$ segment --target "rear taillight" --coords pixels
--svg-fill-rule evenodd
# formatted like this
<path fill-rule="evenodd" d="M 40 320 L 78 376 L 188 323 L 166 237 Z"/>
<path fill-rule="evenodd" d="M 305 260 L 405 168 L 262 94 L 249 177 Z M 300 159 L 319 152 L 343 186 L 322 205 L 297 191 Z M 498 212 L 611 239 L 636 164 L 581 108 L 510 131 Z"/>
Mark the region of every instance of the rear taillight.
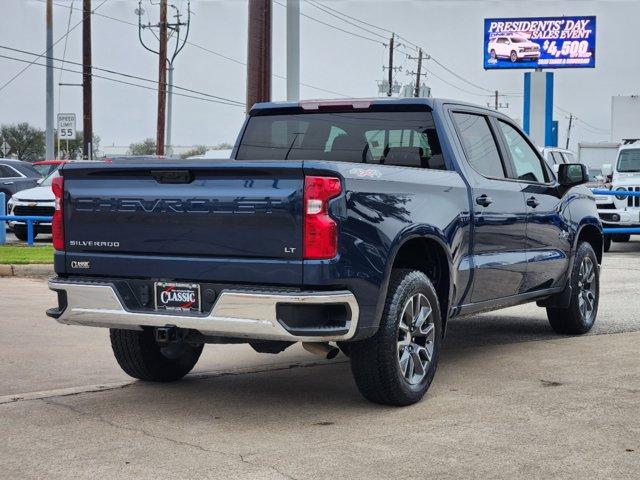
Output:
<path fill-rule="evenodd" d="M 327 259 L 334 258 L 337 254 L 338 231 L 336 222 L 328 215 L 328 208 L 329 200 L 340 195 L 342 191 L 340 179 L 334 177 L 306 176 L 304 184 L 304 230 L 303 255 L 304 259 Z"/>
<path fill-rule="evenodd" d="M 64 232 L 63 209 L 63 202 L 64 182 L 63 177 L 57 177 L 52 180 L 52 189 L 55 199 L 55 209 L 52 221 L 52 237 L 53 245 L 56 250 L 64 250 Z"/>

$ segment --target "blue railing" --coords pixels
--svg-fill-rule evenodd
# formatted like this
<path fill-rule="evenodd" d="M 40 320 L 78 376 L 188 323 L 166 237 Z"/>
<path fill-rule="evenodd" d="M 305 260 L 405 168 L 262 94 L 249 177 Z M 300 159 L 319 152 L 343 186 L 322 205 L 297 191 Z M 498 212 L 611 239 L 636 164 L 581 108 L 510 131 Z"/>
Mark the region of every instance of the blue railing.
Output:
<path fill-rule="evenodd" d="M 635 197 L 640 197 L 640 191 L 613 190 L 603 189 L 592 189 L 592 192 L 596 195 L 616 196 Z M 607 227 L 602 229 L 605 234 L 640 234 L 640 228 L 636 227 Z"/>
<path fill-rule="evenodd" d="M 34 223 L 51 223 L 53 217 L 49 216 L 24 216 L 4 215 L 0 215 L 0 229 L 2 233 L 0 233 L 0 244 L 6 243 L 6 230 L 5 221 L 14 221 L 25 222 L 27 225 L 27 242 L 28 246 L 33 246 L 34 242 Z"/>

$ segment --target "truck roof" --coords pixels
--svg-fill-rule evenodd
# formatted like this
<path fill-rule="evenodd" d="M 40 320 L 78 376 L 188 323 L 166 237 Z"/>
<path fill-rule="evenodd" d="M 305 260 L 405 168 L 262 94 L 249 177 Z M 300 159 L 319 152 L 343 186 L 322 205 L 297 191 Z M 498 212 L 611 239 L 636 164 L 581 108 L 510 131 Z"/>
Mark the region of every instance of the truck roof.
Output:
<path fill-rule="evenodd" d="M 273 110 L 284 111 L 290 110 L 299 111 L 340 110 L 343 108 L 349 110 L 367 110 L 373 107 L 386 106 L 395 106 L 400 107 L 405 106 L 418 107 L 423 106 L 427 109 L 433 109 L 440 105 L 447 104 L 454 104 L 472 107 L 488 111 L 496 114 L 495 110 L 474 104 L 455 100 L 440 98 L 418 98 L 411 97 L 407 98 L 354 98 L 320 99 L 302 100 L 298 102 L 267 102 L 254 104 L 249 115 L 256 115 L 274 113 Z"/>

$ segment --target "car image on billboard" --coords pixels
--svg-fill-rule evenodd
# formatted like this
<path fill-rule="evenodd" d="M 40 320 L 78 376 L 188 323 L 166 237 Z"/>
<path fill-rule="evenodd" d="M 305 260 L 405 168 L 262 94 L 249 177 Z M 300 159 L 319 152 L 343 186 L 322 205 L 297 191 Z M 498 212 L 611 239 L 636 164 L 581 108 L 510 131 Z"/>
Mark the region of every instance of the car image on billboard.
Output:
<path fill-rule="evenodd" d="M 595 67 L 596 24 L 596 16 L 586 16 L 582 17 L 557 17 L 484 19 L 484 69 L 589 68 Z"/>

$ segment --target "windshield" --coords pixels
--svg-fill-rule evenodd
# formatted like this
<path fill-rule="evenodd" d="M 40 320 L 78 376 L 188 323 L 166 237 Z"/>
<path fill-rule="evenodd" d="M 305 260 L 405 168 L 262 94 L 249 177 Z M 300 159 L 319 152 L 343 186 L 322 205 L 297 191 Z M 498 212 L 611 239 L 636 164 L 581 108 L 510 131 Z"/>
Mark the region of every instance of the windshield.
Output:
<path fill-rule="evenodd" d="M 514 43 L 527 43 L 528 40 L 524 38 L 520 37 L 511 37 L 511 41 Z"/>
<path fill-rule="evenodd" d="M 640 172 L 640 149 L 628 149 L 622 150 L 619 154 L 617 168 L 618 172 Z"/>
<path fill-rule="evenodd" d="M 40 182 L 40 186 L 51 186 L 52 182 L 53 179 L 60 176 L 59 174 L 59 170 L 57 168 L 56 170 L 46 177 Z"/>
<path fill-rule="evenodd" d="M 253 116 L 249 121 L 239 146 L 237 160 L 326 160 L 356 163 L 366 163 L 441 169 L 445 168 L 432 114 L 426 111 L 418 112 L 384 112 L 366 111 L 368 112 L 315 113 Z"/>

